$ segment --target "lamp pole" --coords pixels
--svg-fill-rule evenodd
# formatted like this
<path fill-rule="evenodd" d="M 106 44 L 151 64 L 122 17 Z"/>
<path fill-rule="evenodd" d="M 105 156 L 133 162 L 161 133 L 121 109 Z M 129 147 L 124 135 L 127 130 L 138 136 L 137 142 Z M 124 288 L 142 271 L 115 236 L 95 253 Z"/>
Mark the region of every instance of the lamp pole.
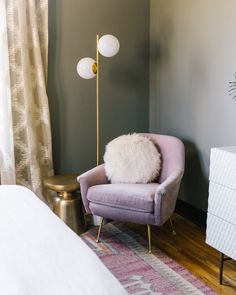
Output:
<path fill-rule="evenodd" d="M 99 54 L 105 57 L 112 57 L 116 55 L 119 51 L 120 47 L 119 40 L 114 36 L 109 34 L 103 35 L 99 40 L 99 36 L 97 33 L 96 40 L 96 60 L 89 57 L 85 57 L 80 60 L 77 65 L 77 71 L 80 76 L 85 79 L 93 79 L 96 75 L 96 164 L 98 167 L 100 160 L 100 107 L 99 102 L 99 70 L 100 72 Z M 93 220 L 95 225 L 98 225 L 97 218 L 95 215 Z"/>
<path fill-rule="evenodd" d="M 99 53 L 98 49 L 99 35 L 97 35 L 96 40 L 96 162 L 97 166 L 99 165 L 99 161 L 100 145 L 100 126 L 99 101 Z"/>

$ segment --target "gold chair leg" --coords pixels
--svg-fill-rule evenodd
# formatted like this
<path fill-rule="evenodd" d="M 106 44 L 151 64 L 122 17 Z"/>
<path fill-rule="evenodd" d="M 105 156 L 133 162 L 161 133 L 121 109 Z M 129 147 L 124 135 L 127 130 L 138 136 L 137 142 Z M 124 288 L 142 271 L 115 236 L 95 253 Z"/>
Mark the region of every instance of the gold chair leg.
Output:
<path fill-rule="evenodd" d="M 174 229 L 173 223 L 171 217 L 170 218 L 170 222 L 172 229 L 172 234 L 175 235 L 176 235 L 176 231 Z"/>
<path fill-rule="evenodd" d="M 151 228 L 149 224 L 147 225 L 148 235 L 148 253 L 152 254 L 150 253 L 152 253 L 151 244 Z"/>
<path fill-rule="evenodd" d="M 101 219 L 98 231 L 96 242 L 97 242 L 98 244 L 99 240 L 100 235 L 104 220 L 104 217 L 101 217 Z"/>

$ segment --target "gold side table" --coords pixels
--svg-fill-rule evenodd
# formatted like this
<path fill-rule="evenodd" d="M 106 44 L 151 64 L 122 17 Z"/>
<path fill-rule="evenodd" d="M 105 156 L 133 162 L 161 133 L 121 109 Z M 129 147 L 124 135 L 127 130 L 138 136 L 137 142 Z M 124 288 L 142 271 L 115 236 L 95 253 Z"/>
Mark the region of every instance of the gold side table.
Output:
<path fill-rule="evenodd" d="M 53 212 L 58 216 L 74 231 L 78 234 L 80 234 L 86 230 L 86 222 L 83 210 L 83 206 L 82 202 L 81 197 L 78 191 L 80 187 L 79 183 L 77 182 L 77 178 L 78 174 L 68 174 L 66 175 L 55 175 L 44 180 L 44 186 L 47 188 L 57 192 L 57 196 L 53 200 Z"/>

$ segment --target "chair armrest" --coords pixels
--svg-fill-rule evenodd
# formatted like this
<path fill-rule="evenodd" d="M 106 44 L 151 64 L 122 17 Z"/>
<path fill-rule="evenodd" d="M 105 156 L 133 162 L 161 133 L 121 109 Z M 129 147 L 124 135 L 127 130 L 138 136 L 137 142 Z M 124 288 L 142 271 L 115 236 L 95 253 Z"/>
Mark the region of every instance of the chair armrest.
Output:
<path fill-rule="evenodd" d="M 102 184 L 106 184 L 108 183 L 108 179 L 105 173 L 104 163 L 88 171 L 77 177 L 77 180 L 80 184 L 80 190 L 82 199 L 85 209 L 87 213 L 91 213 L 91 212 L 89 208 L 89 202 L 87 198 L 87 194 L 88 190 L 91 186 Z"/>
<path fill-rule="evenodd" d="M 161 225 L 167 220 L 168 220 L 174 211 L 178 194 L 181 181 L 181 180 L 183 176 L 183 171 L 181 170 L 177 170 L 169 175 L 169 176 L 157 189 L 155 195 L 155 220 L 156 224 Z"/>

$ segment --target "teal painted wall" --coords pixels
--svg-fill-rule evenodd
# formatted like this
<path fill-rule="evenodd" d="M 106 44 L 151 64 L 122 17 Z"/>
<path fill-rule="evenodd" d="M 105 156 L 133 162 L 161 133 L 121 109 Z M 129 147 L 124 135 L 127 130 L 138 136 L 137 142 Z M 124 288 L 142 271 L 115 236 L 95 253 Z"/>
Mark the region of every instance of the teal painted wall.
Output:
<path fill-rule="evenodd" d="M 96 141 L 95 98 L 95 79 L 87 81 L 82 79 L 77 75 L 76 68 L 77 62 L 83 57 L 88 56 L 95 57 L 96 34 L 102 35 L 109 33 L 113 34 L 119 38 L 121 46 L 119 54 L 112 58 L 101 58 L 100 98 L 101 102 L 101 156 L 103 155 L 104 147 L 107 142 L 121 134 L 132 132 L 143 132 L 148 131 L 149 125 L 149 11 L 149 1 L 145 0 L 63 0 L 49 0 L 49 61 L 48 94 L 50 106 L 53 142 L 53 151 L 55 173 L 82 172 L 96 165 Z"/>
<path fill-rule="evenodd" d="M 233 78 L 233 74 L 236 70 L 236 21 L 235 15 L 236 7 L 236 0 L 151 0 L 150 51 L 150 130 L 175 135 L 183 139 L 186 145 L 186 169 L 183 190 L 180 198 L 192 205 L 203 210 L 207 210 L 208 194 L 208 181 L 210 158 L 210 148 L 218 146 L 228 146 L 236 144 L 235 128 L 236 124 L 236 105 L 228 94 L 229 83 Z"/>

